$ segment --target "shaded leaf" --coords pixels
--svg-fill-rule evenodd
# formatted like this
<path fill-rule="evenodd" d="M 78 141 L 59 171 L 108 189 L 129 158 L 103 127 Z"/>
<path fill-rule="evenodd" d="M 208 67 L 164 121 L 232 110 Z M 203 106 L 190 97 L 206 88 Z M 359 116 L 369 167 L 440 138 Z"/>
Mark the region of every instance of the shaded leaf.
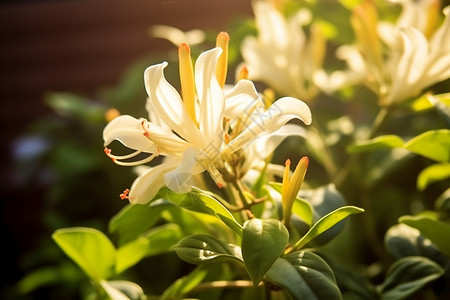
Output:
<path fill-rule="evenodd" d="M 288 231 L 284 225 L 279 221 L 275 219 L 259 219 L 255 218 L 245 222 L 243 229 L 242 242 L 242 256 L 248 272 L 254 284 L 257 285 L 275 261 L 282 253 L 288 243 L 289 235 Z"/>
<path fill-rule="evenodd" d="M 440 250 L 448 256 L 450 256 L 450 226 L 440 221 L 435 220 L 425 216 L 402 216 L 399 220 L 400 223 L 403 223 L 414 228 L 418 229 L 422 235 L 430 240 Z"/>
<path fill-rule="evenodd" d="M 164 292 L 159 299 L 161 300 L 168 299 L 180 299 L 198 285 L 206 276 L 209 271 L 201 267 L 197 267 L 190 273 L 186 276 L 180 278 L 170 285 Z"/>
<path fill-rule="evenodd" d="M 169 190 L 166 188 L 161 194 L 162 197 L 183 208 L 197 212 L 208 214 L 214 216 L 218 218 L 236 233 L 240 235 L 242 231 L 242 227 L 236 220 L 232 214 L 215 198 L 213 194 L 206 192 L 196 188 L 193 188 L 191 192 L 184 194 L 179 194 Z"/>
<path fill-rule="evenodd" d="M 70 228 L 59 229 L 54 232 L 52 237 L 61 249 L 92 279 L 98 283 L 101 279 L 106 279 L 114 274 L 114 267 L 116 259 L 116 249 L 109 239 L 101 232 L 93 228 L 76 227 Z"/>
<path fill-rule="evenodd" d="M 150 231 L 145 235 L 134 240 L 124 245 L 117 250 L 117 257 L 116 272 L 120 273 L 139 262 L 142 258 L 167 252 L 182 238 L 182 235 L 179 227 L 174 224 L 168 224 L 166 225 L 158 226 Z"/>
<path fill-rule="evenodd" d="M 165 210 L 170 204 L 163 206 L 150 207 L 149 205 L 133 204 L 128 204 L 117 214 L 109 221 L 109 231 L 118 235 L 118 244 L 121 245 L 125 244 L 135 239 L 144 232 L 153 226 L 160 218 L 161 212 Z"/>
<path fill-rule="evenodd" d="M 434 262 L 426 258 L 412 256 L 400 259 L 393 264 L 388 271 L 385 281 L 381 287 L 381 299 L 386 300 L 397 300 L 404 299 L 408 297 L 425 286 L 426 284 L 439 278 L 444 272 L 442 268 Z"/>
<path fill-rule="evenodd" d="M 216 262 L 230 260 L 237 260 L 242 261 L 239 247 L 231 244 L 227 244 L 213 237 L 201 234 L 196 234 L 184 238 L 177 243 L 173 248 L 173 249 L 181 259 L 193 264 L 200 264 L 212 262 Z"/>
<path fill-rule="evenodd" d="M 316 254 L 308 251 L 299 251 L 288 255 L 282 258 L 278 258 L 266 274 L 265 278 L 269 281 L 281 286 L 288 291 L 294 299 L 325 300 L 342 299 L 340 291 L 336 283 L 333 272 L 326 262 Z"/>
<path fill-rule="evenodd" d="M 417 188 L 420 192 L 424 190 L 431 184 L 445 179 L 450 178 L 450 164 L 448 163 L 445 163 L 441 164 L 436 164 L 429 166 L 420 172 L 417 179 Z"/>

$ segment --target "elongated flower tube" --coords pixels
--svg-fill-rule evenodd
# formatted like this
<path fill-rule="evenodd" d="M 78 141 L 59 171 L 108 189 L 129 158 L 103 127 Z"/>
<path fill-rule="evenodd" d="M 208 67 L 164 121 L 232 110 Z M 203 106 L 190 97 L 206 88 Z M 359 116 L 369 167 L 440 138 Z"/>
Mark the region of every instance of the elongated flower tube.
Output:
<path fill-rule="evenodd" d="M 225 68 L 217 66 L 221 56 L 227 49 L 220 46 L 202 53 L 196 61 L 193 73 L 190 64 L 190 52 L 187 44 L 182 44 L 179 49 L 182 97 L 177 91 L 164 77 L 166 62 L 148 67 L 144 75 L 146 89 L 148 96 L 146 107 L 150 119 L 137 119 L 125 115 L 117 117 L 108 124 L 104 131 L 105 147 L 115 140 L 134 150 L 131 154 L 120 156 L 113 155 L 111 149 L 105 148 L 105 151 L 116 163 L 127 166 L 145 164 L 160 155 L 165 157 L 162 163 L 147 170 L 135 180 L 128 193 L 121 195 L 133 203 L 145 203 L 151 200 L 164 184 L 174 191 L 182 193 L 189 191 L 191 187 L 191 177 L 204 171 L 208 172 L 219 187 L 227 183 L 224 174 L 229 174 L 228 166 L 233 165 L 237 153 L 241 153 L 259 137 L 274 134 L 293 118 L 301 119 L 305 124 L 311 123 L 311 113 L 306 103 L 294 98 L 282 98 L 266 109 L 251 81 L 243 79 L 230 88 L 222 88 L 217 79 L 217 74 L 227 73 Z"/>
<path fill-rule="evenodd" d="M 306 172 L 308 167 L 309 161 L 307 157 L 302 157 L 298 163 L 291 177 L 290 174 L 290 160 L 288 159 L 285 164 L 285 169 L 283 177 L 282 186 L 282 194 L 283 216 L 283 220 L 284 224 L 288 227 L 290 222 L 292 207 L 295 200 L 303 182 Z"/>

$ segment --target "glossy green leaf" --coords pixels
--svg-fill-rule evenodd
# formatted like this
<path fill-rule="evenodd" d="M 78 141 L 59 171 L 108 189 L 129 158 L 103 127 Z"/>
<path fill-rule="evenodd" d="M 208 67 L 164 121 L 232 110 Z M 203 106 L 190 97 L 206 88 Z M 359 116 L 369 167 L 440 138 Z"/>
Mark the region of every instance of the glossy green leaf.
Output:
<path fill-rule="evenodd" d="M 161 194 L 164 199 L 168 200 L 177 205 L 185 209 L 191 210 L 197 212 L 208 214 L 214 216 L 218 218 L 230 228 L 235 232 L 240 235 L 242 232 L 242 227 L 236 220 L 232 214 L 215 198 L 213 194 L 203 191 L 199 189 L 193 188 L 191 192 L 184 194 L 179 194 L 174 192 L 167 189 Z"/>
<path fill-rule="evenodd" d="M 102 279 L 106 279 L 113 275 L 116 258 L 116 249 L 109 239 L 101 232 L 93 228 L 75 227 L 73 228 L 66 228 L 57 230 L 53 233 L 52 237 L 61 249 L 91 278 L 98 283 Z"/>
<path fill-rule="evenodd" d="M 404 142 L 399 136 L 393 135 L 383 135 L 385 136 L 380 136 L 369 140 L 358 142 L 349 146 L 346 150 L 350 153 L 353 153 L 373 151 L 384 149 L 387 149 L 401 147 L 403 146 Z"/>
<path fill-rule="evenodd" d="M 419 230 L 422 235 L 430 240 L 438 248 L 444 253 L 448 256 L 450 256 L 450 226 L 440 221 L 435 220 L 425 216 L 402 216 L 398 221 Z"/>
<path fill-rule="evenodd" d="M 128 204 L 117 214 L 109 221 L 109 231 L 114 234 L 118 234 L 118 244 L 121 245 L 125 244 L 135 239 L 155 224 L 160 218 L 161 212 L 165 210 L 170 204 L 163 206 L 150 207 L 149 205 L 133 204 Z"/>
<path fill-rule="evenodd" d="M 310 229 L 295 245 L 295 249 L 299 249 L 305 245 L 317 236 L 324 232 L 330 228 L 335 225 L 340 221 L 352 214 L 360 213 L 364 211 L 363 209 L 353 206 L 343 206 L 326 215 L 316 222 Z"/>
<path fill-rule="evenodd" d="M 120 273 L 139 262 L 142 258 L 167 252 L 182 238 L 181 230 L 176 224 L 167 224 L 152 229 L 147 234 L 136 239 L 120 247 L 117 252 L 117 257 L 116 272 Z"/>
<path fill-rule="evenodd" d="M 440 266 L 434 262 L 426 258 L 422 257 L 411 256 L 400 259 L 393 264 L 388 271 L 385 281 L 381 287 L 381 299 L 386 300 L 399 300 L 408 298 L 410 296 L 430 282 L 435 280 L 441 276 L 444 272 Z"/>
<path fill-rule="evenodd" d="M 346 201 L 341 194 L 336 188 L 334 184 L 328 184 L 314 189 L 304 190 L 300 191 L 300 197 L 308 202 L 313 207 L 313 216 L 312 223 L 316 222 L 326 215 L 335 210 L 346 205 Z M 330 241 L 340 233 L 345 224 L 345 220 L 343 220 L 313 239 L 313 243 L 316 245 L 323 245 Z M 307 233 L 305 231 L 302 236 Z"/>
<path fill-rule="evenodd" d="M 184 295 L 185 295 L 191 291 L 205 278 L 209 271 L 200 266 L 196 268 L 190 273 L 184 277 L 180 278 L 170 285 L 164 292 L 159 299 L 161 300 L 170 299 L 182 299 Z"/>
<path fill-rule="evenodd" d="M 288 231 L 284 225 L 279 221 L 275 219 L 259 219 L 255 218 L 244 222 L 242 241 L 242 256 L 248 272 L 254 284 L 257 285 L 262 279 L 265 274 L 282 253 L 288 243 L 289 235 Z"/>
<path fill-rule="evenodd" d="M 316 254 L 308 251 L 299 251 L 288 255 L 282 258 L 278 258 L 266 274 L 265 279 L 286 289 L 293 299 L 326 300 L 342 299 L 340 291 L 336 283 L 333 272 L 326 262 Z"/>
<path fill-rule="evenodd" d="M 440 164 L 436 164 L 429 166 L 420 172 L 417 179 L 417 188 L 420 192 L 424 190 L 431 184 L 445 179 L 450 178 L 450 164 L 448 163 L 444 163 Z"/>
<path fill-rule="evenodd" d="M 144 291 L 140 286 L 133 282 L 121 280 L 107 281 L 102 280 L 100 283 L 101 286 L 104 290 L 111 300 L 138 300 L 145 299 Z"/>
<path fill-rule="evenodd" d="M 173 249 L 181 259 L 193 264 L 200 264 L 212 262 L 216 262 L 230 260 L 235 260 L 242 261 L 239 247 L 234 245 L 228 244 L 213 237 L 201 234 L 196 234 L 184 238 L 177 243 L 173 248 Z"/>
<path fill-rule="evenodd" d="M 450 129 L 441 129 L 439 130 L 431 130 L 417 136 L 409 141 L 405 143 L 404 147 L 408 150 L 419 155 L 421 155 L 436 161 L 443 162 L 450 162 Z"/>

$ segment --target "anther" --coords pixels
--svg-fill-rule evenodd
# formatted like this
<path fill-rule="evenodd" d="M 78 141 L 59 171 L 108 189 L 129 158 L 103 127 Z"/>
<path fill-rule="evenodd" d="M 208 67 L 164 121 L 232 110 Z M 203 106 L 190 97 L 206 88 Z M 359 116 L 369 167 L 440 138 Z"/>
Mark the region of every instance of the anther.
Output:
<path fill-rule="evenodd" d="M 129 195 L 128 195 L 130 191 L 129 189 L 126 189 L 123 191 L 124 192 L 119 195 L 122 200 L 124 200 L 129 199 Z"/>

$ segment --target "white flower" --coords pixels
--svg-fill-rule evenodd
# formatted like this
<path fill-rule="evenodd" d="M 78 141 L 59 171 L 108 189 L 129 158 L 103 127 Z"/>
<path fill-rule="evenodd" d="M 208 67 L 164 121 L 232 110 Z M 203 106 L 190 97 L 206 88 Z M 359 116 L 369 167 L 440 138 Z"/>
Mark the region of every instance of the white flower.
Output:
<path fill-rule="evenodd" d="M 224 92 L 224 79 L 219 82 L 217 78 L 224 78 L 220 60 L 222 51 L 219 47 L 202 53 L 198 58 L 195 65 L 195 76 L 190 74 L 189 67 L 183 68 L 188 64 L 183 53 L 189 49 L 184 43 L 180 48 L 180 74 L 182 85 L 183 97 L 166 81 L 163 71 L 167 63 L 150 66 L 145 72 L 145 85 L 149 97 L 147 103 L 150 119 L 136 119 L 130 116 L 120 116 L 111 121 L 104 130 L 105 147 L 115 140 L 136 151 L 126 156 L 114 156 L 108 148 L 104 150 L 116 163 L 124 165 L 137 165 L 149 162 L 156 156 L 161 155 L 166 157 L 160 165 L 150 168 L 136 179 L 126 197 L 133 203 L 145 203 L 151 200 L 164 184 L 176 192 L 188 192 L 191 187 L 190 182 L 191 176 L 207 170 L 219 187 L 225 184 L 223 173 L 228 174 L 227 169 L 236 152 L 242 151 L 257 138 L 275 132 L 291 119 L 298 118 L 308 125 L 311 121 L 311 113 L 306 104 L 294 98 L 282 98 L 266 110 L 262 110 L 263 105 L 252 83 L 247 80 L 241 80 L 232 88 Z M 142 153 L 147 153 L 147 157 L 141 160 L 127 162 Z M 237 126 L 238 119 L 243 121 L 244 127 Z M 195 83 L 195 88 L 188 86 Z"/>
<path fill-rule="evenodd" d="M 450 5 L 443 9 L 444 19 L 438 28 L 436 21 L 438 19 L 439 1 L 433 0 L 422 0 L 417 2 L 410 0 L 397 0 L 404 7 L 395 25 L 378 21 L 375 9 L 369 2 L 365 2 L 355 10 L 352 21 L 357 38 L 358 46 L 342 46 L 337 53 L 339 58 L 346 60 L 350 68 L 349 70 L 335 72 L 328 76 L 320 73 L 321 87 L 328 88 L 329 92 L 350 84 L 363 82 L 379 96 L 381 105 L 387 106 L 401 102 L 420 95 L 423 90 L 432 85 L 446 79 L 450 76 L 450 21 L 448 16 L 450 12 Z"/>
<path fill-rule="evenodd" d="M 305 35 L 302 28 L 311 22 L 311 16 L 310 11 L 303 9 L 287 19 L 270 1 L 253 1 L 253 7 L 258 33 L 258 37 L 249 36 L 245 38 L 241 47 L 241 52 L 249 72 L 249 79 L 262 81 L 270 87 L 283 94 L 310 101 L 319 93 L 317 87 L 313 81 L 314 74 L 322 65 L 325 52 L 325 42 L 319 28 L 312 25 L 309 40 Z"/>

